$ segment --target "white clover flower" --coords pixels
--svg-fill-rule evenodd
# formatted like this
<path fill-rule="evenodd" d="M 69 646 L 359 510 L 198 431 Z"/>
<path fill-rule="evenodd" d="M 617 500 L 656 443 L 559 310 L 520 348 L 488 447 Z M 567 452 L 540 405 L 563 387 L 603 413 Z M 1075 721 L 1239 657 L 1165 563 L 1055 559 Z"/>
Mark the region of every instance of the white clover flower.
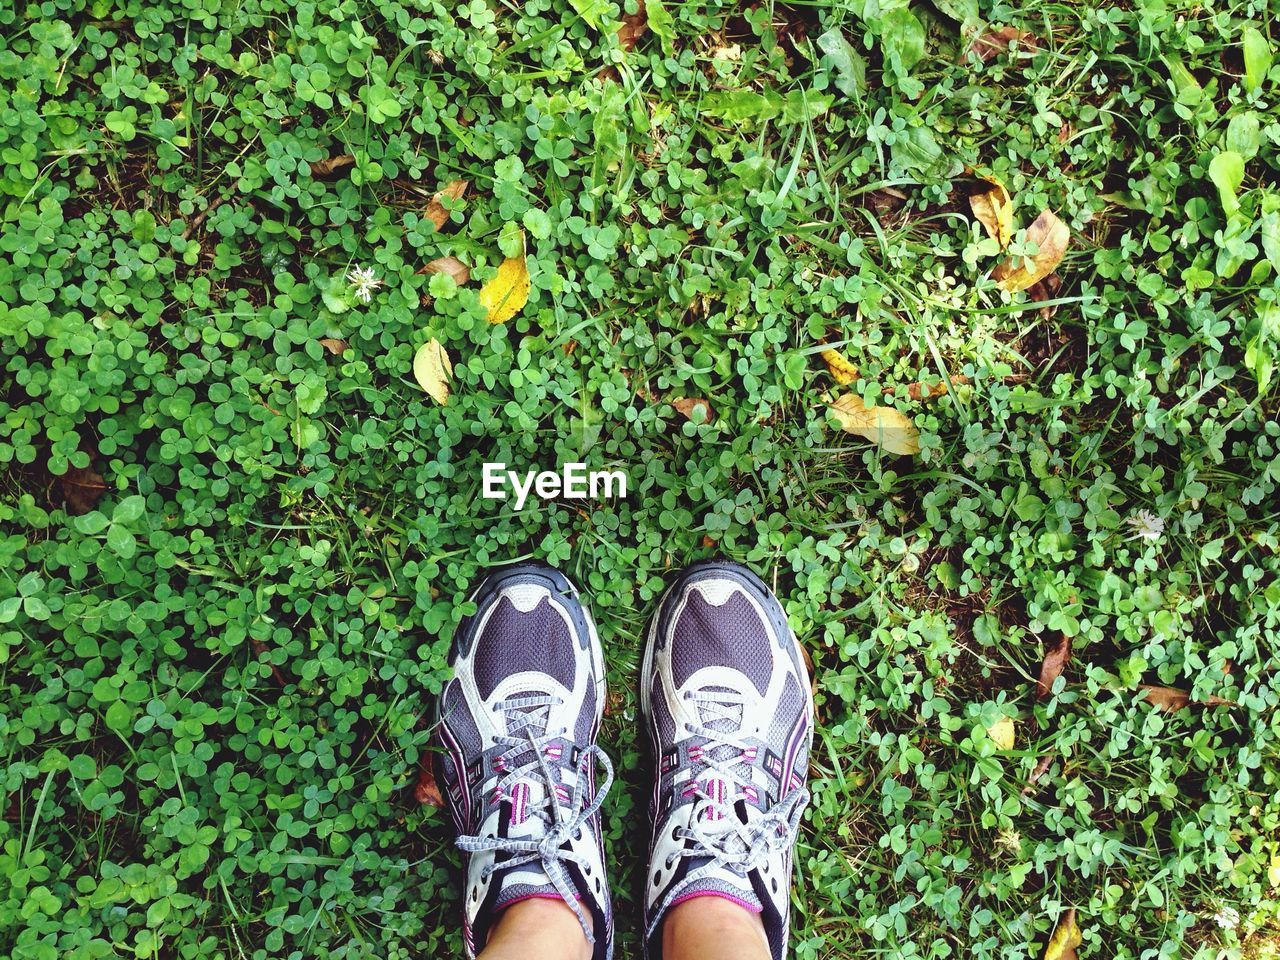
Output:
<path fill-rule="evenodd" d="M 1239 912 L 1234 908 L 1225 904 L 1219 906 L 1213 918 L 1220 928 L 1224 929 L 1233 930 L 1239 926 L 1241 918 Z"/>
<path fill-rule="evenodd" d="M 348 272 L 346 278 L 353 288 L 356 296 L 364 303 L 369 303 L 374 292 L 382 286 L 382 282 L 375 274 L 372 268 L 366 267 L 355 267 Z"/>
<path fill-rule="evenodd" d="M 1017 831 L 1009 828 L 1004 828 L 999 831 L 996 838 L 996 844 L 1006 851 L 1016 853 L 1020 851 L 1022 840 L 1021 834 Z"/>
<path fill-rule="evenodd" d="M 1160 541 L 1163 535 L 1166 521 L 1147 510 L 1141 509 L 1136 511 L 1125 520 L 1132 532 L 1129 540 L 1142 540 L 1152 543 Z"/>

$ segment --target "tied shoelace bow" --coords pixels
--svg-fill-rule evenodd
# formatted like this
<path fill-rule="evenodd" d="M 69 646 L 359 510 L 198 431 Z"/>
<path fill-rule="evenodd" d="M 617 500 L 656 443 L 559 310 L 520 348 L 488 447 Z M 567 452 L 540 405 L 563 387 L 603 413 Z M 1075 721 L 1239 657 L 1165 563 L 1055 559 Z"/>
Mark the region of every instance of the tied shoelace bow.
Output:
<path fill-rule="evenodd" d="M 495 743 L 509 748 L 494 759 L 494 767 L 508 771 L 495 787 L 499 796 L 509 796 L 509 787 L 521 779 L 542 785 L 544 795 L 542 808 L 534 807 L 528 813 L 548 827 L 541 839 L 520 839 L 491 836 L 460 836 L 455 844 L 466 853 L 492 852 L 509 854 L 508 859 L 484 867 L 481 880 L 486 880 L 500 866 L 503 870 L 533 863 L 539 864 L 558 894 L 576 915 L 590 944 L 596 942 L 565 861 L 585 867 L 587 859 L 570 849 L 561 849 L 571 839 L 579 839 L 584 825 L 598 812 L 615 774 L 607 756 L 595 743 L 581 750 L 575 768 L 575 784 L 567 809 L 558 804 L 556 788 L 560 783 L 545 748 L 565 731 L 548 730 L 551 708 L 563 702 L 552 695 L 530 695 L 509 698 L 495 705 L 493 710 L 505 712 L 509 734 L 494 736 Z M 589 803 L 585 797 L 592 761 L 598 761 L 604 774 L 602 783 Z M 517 765 L 518 758 L 528 755 L 533 757 Z"/>
<path fill-rule="evenodd" d="M 743 878 L 778 850 L 792 847 L 810 794 L 804 786 L 794 789 L 765 811 L 746 803 L 745 823 L 737 814 L 735 798 L 722 799 L 712 796 L 703 785 L 709 779 L 704 776 L 691 794 L 698 805 L 690 819 L 690 828 L 676 828 L 676 837 L 693 842 L 667 857 L 667 869 L 680 857 L 709 858 L 709 862 L 695 872 L 697 876 L 707 875 L 722 865 Z M 733 730 L 741 730 L 745 700 L 741 694 L 727 690 L 687 692 L 684 699 L 697 704 L 703 721 L 684 724 L 689 733 L 704 740 L 697 757 L 703 770 L 718 773 L 726 784 L 750 786 L 750 770 L 758 751 Z M 745 778 L 735 768 L 746 764 Z"/>

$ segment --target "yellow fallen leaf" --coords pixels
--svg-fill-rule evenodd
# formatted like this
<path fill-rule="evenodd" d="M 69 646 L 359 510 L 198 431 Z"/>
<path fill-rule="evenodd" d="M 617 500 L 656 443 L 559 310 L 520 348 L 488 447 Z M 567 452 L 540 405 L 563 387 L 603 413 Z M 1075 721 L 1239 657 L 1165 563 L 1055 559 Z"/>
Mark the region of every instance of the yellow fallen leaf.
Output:
<path fill-rule="evenodd" d="M 527 302 L 530 291 L 530 280 L 525 258 L 520 256 L 505 259 L 499 267 L 496 275 L 484 284 L 479 293 L 480 301 L 487 311 L 487 321 L 496 324 L 505 322 L 517 315 Z"/>
<path fill-rule="evenodd" d="M 919 433 L 909 417 L 892 407 L 868 406 L 858 395 L 850 393 L 839 398 L 830 408 L 844 431 L 865 437 L 875 442 L 888 453 L 899 455 L 912 455 L 920 452 Z"/>
<path fill-rule="evenodd" d="M 1280 887 L 1280 855 L 1276 855 L 1271 858 L 1270 864 L 1268 870 L 1268 878 L 1272 887 Z"/>
<path fill-rule="evenodd" d="M 1082 936 L 1076 921 L 1076 912 L 1074 908 L 1066 911 L 1050 939 L 1045 953 L 1044 960 L 1076 960 L 1076 948 L 1082 943 Z"/>
<path fill-rule="evenodd" d="M 1070 241 L 1070 230 L 1052 211 L 1044 210 L 1027 230 L 1027 239 L 1035 243 L 1039 251 L 1031 260 L 1030 269 L 1026 257 L 1015 257 L 1004 261 L 995 268 L 993 276 L 1002 288 L 1011 292 L 1027 289 L 1054 271 L 1063 258 Z"/>
<path fill-rule="evenodd" d="M 452 365 L 447 353 L 437 339 L 433 338 L 418 349 L 413 360 L 413 373 L 420 386 L 440 405 L 447 404 L 450 392 L 449 385 L 452 374 Z"/>
<path fill-rule="evenodd" d="M 858 377 L 857 368 L 838 350 L 829 348 L 821 352 L 821 357 L 825 362 L 833 378 L 839 385 L 847 385 Z"/>
<path fill-rule="evenodd" d="M 1007 188 L 998 180 L 986 178 L 992 189 L 970 196 L 969 201 L 973 214 L 982 224 L 991 238 L 997 241 L 1001 249 L 1007 248 L 1013 234 L 1012 202 Z"/>
<path fill-rule="evenodd" d="M 1013 750 L 1015 743 L 1015 728 L 1014 721 L 1008 717 L 1002 717 L 986 730 L 988 735 L 1000 750 Z"/>

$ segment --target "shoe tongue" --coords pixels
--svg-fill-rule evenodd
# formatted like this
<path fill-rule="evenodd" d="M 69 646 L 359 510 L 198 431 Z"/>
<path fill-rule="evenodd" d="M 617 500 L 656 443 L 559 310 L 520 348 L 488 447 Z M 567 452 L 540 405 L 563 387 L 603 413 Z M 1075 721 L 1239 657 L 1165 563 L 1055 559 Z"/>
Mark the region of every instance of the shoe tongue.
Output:
<path fill-rule="evenodd" d="M 708 729 L 722 734 L 736 734 L 742 729 L 744 718 L 744 706 L 740 703 L 736 703 L 700 700 L 697 704 L 699 722 Z M 731 758 L 738 750 L 728 744 L 710 744 L 705 748 L 709 759 L 724 760 Z M 732 693 L 737 692 L 721 686 L 706 686 L 699 691 L 704 697 L 715 698 L 717 694 Z"/>

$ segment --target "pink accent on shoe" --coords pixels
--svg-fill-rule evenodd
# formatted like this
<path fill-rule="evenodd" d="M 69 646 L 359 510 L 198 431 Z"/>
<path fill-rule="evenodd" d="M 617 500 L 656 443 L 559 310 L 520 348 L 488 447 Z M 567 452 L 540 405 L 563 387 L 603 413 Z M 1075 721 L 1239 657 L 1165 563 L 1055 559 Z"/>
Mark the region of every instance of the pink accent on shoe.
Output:
<path fill-rule="evenodd" d="M 563 899 L 559 893 L 553 892 L 535 892 L 521 895 L 506 902 L 501 903 L 495 906 L 494 910 L 495 914 L 500 912 L 508 908 L 513 905 L 529 899 L 544 899 L 555 900 L 563 902 Z M 584 899 L 579 894 L 574 898 L 580 902 Z"/>
<path fill-rule="evenodd" d="M 716 897 L 727 900 L 740 906 L 752 914 L 761 914 L 763 909 L 744 900 L 722 891 L 716 890 L 695 890 L 677 897 L 668 907 L 667 911 L 685 902 L 701 897 Z"/>

